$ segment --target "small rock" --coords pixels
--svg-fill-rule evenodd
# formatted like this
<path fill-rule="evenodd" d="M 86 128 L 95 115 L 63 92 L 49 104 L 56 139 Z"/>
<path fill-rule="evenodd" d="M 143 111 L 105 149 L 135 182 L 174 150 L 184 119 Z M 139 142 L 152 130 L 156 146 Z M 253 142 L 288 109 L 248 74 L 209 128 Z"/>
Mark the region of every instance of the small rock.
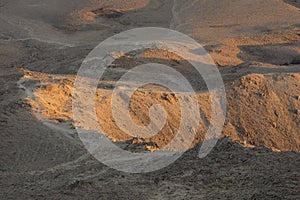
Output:
<path fill-rule="evenodd" d="M 162 99 L 167 100 L 168 100 L 168 94 L 164 93 L 163 94 L 161 97 Z"/>
<path fill-rule="evenodd" d="M 277 125 L 274 121 L 273 123 L 273 127 L 276 128 L 277 128 Z"/>
<path fill-rule="evenodd" d="M 64 119 L 59 118 L 57 119 L 56 119 L 58 123 L 61 123 L 65 121 Z"/>

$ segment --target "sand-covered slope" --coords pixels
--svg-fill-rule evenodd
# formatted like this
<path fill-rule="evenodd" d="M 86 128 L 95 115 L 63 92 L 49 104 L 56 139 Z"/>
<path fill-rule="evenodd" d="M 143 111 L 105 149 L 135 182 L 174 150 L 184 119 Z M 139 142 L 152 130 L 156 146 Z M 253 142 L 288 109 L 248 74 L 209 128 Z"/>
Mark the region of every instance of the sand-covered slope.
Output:
<path fill-rule="evenodd" d="M 181 31 L 193 36 L 193 37 L 204 41 L 211 40 L 218 40 L 230 37 L 243 35 L 246 36 L 257 34 L 268 33 L 274 31 L 282 31 L 298 25 L 300 16 L 299 9 L 281 0 L 256 0 L 252 1 L 242 0 L 238 1 L 226 0 L 216 0 L 212 1 L 206 0 L 192 0 L 184 1 L 176 0 L 174 4 L 173 11 L 174 18 L 173 20 L 172 27 L 177 30 Z"/>
<path fill-rule="evenodd" d="M 139 0 L 76 0 L 54 1 L 38 0 L 8 0 L 0 2 L 0 126 L 1 133 L 0 150 L 0 199 L 219 199 L 299 199 L 300 156 L 299 152 L 300 108 L 300 16 L 298 0 Z M 72 108 L 72 94 L 75 77 L 82 61 L 92 49 L 105 39 L 124 30 L 143 26 L 169 27 L 187 34 L 202 44 L 218 66 L 226 86 L 228 110 L 222 137 L 211 153 L 205 159 L 198 159 L 198 150 L 206 132 L 210 117 L 210 96 L 207 92 L 204 82 L 185 60 L 169 52 L 157 49 L 137 52 L 118 58 L 105 74 L 106 78 L 99 83 L 96 108 L 99 121 L 106 131 L 110 139 L 126 150 L 137 152 L 158 150 L 171 140 L 178 127 L 180 115 L 177 96 L 158 86 L 148 85 L 136 92 L 132 99 L 130 114 L 134 121 L 142 126 L 149 122 L 149 108 L 154 102 L 165 106 L 168 113 L 167 123 L 158 135 L 149 139 L 133 138 L 123 133 L 115 124 L 112 118 L 110 107 L 111 92 L 116 81 L 127 70 L 137 65 L 152 62 L 167 64 L 186 76 L 196 90 L 203 120 L 195 131 L 196 139 L 189 150 L 177 161 L 168 167 L 149 174 L 127 174 L 113 170 L 93 158 L 82 144 L 74 127 Z"/>
<path fill-rule="evenodd" d="M 227 82 L 226 90 L 228 101 L 227 123 L 223 134 L 248 147 L 263 146 L 270 148 L 276 151 L 300 151 L 299 127 L 300 101 L 300 78 L 299 73 L 287 74 L 256 74 L 254 70 L 253 74 L 240 77 L 236 74 L 236 80 Z M 170 53 L 160 50 L 147 50 L 130 56 L 122 57 L 115 62 L 106 74 L 104 80 L 99 83 L 99 90 L 96 95 L 96 109 L 100 126 L 105 133 L 115 142 L 125 142 L 135 138 L 125 133 L 117 126 L 112 113 L 112 91 L 118 78 L 127 70 L 136 65 L 149 62 L 160 62 L 185 71 L 189 79 L 193 79 L 192 72 L 188 72 L 190 66 L 179 58 Z M 72 101 L 73 87 L 75 76 L 41 74 L 30 71 L 25 71 L 26 75 L 21 82 L 24 87 L 28 87 L 32 89 L 34 98 L 29 99 L 36 113 L 40 113 L 39 118 L 51 120 L 57 123 L 61 122 L 65 120 L 73 121 L 72 106 Z M 146 86 L 133 94 L 130 101 L 131 105 L 130 110 L 131 116 L 134 122 L 140 125 L 146 126 L 149 122 L 149 109 L 154 104 L 160 104 L 167 110 L 167 122 L 163 129 L 154 137 L 147 139 L 147 142 L 157 149 L 163 148 L 167 144 L 173 139 L 178 130 L 181 118 L 180 108 L 178 100 L 180 97 L 166 89 L 152 85 Z M 194 145 L 203 140 L 207 131 L 210 118 L 211 99 L 209 94 L 205 88 L 197 94 L 201 112 L 204 114 L 197 130 L 195 130 L 196 138 L 193 144 Z M 204 84 L 203 82 L 194 82 L 194 84 Z M 29 83 L 33 81 L 35 84 Z"/>
<path fill-rule="evenodd" d="M 254 74 L 243 77 L 240 79 L 233 82 L 229 90 L 227 90 L 227 96 L 229 100 L 229 105 L 228 120 L 231 126 L 234 127 L 233 130 L 228 130 L 227 134 L 241 142 L 242 140 L 246 144 L 261 146 L 265 146 L 274 150 L 292 150 L 299 151 L 300 145 L 299 125 L 300 123 L 300 95 L 299 97 L 300 91 L 300 78 L 299 74 L 287 74 L 283 75 L 279 74 L 265 75 Z"/>

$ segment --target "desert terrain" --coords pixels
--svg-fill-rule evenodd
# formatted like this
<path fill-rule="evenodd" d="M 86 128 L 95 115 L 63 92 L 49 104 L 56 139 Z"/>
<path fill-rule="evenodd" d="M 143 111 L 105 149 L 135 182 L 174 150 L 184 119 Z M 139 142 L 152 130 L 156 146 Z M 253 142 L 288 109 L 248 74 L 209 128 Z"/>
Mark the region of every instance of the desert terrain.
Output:
<path fill-rule="evenodd" d="M 1 0 L 0 5 L 0 114 L 1 141 L 0 146 L 0 199 L 300 199 L 300 5 L 300 0 L 209 0 L 126 0 L 67 0 L 63 1 L 27 0 Z M 225 123 L 217 144 L 206 158 L 198 159 L 198 152 L 209 126 L 211 113 L 211 96 L 200 76 L 185 59 L 171 52 L 160 49 L 148 49 L 119 56 L 108 68 L 98 85 L 95 108 L 99 123 L 109 139 L 124 150 L 134 152 L 154 152 L 164 148 L 173 138 L 179 127 L 181 114 L 178 104 L 179 98 L 167 89 L 156 85 L 146 85 L 135 92 L 131 99 L 130 115 L 134 122 L 142 126 L 149 124 L 149 110 L 153 104 L 160 104 L 165 108 L 167 115 L 165 126 L 155 136 L 148 138 L 138 138 L 125 134 L 115 123 L 111 110 L 112 91 L 119 78 L 127 71 L 138 65 L 149 63 L 158 63 L 170 66 L 184 75 L 195 89 L 202 120 L 194 131 L 195 139 L 188 150 L 173 164 L 154 172 L 133 174 L 117 171 L 101 163 L 88 152 L 78 135 L 72 109 L 73 91 L 77 73 L 85 57 L 103 40 L 123 31 L 143 27 L 158 27 L 167 28 L 181 32 L 191 37 L 202 45 L 214 61 L 222 77 L 226 89 L 227 110 Z M 175 152 L 182 149 L 168 149 Z"/>

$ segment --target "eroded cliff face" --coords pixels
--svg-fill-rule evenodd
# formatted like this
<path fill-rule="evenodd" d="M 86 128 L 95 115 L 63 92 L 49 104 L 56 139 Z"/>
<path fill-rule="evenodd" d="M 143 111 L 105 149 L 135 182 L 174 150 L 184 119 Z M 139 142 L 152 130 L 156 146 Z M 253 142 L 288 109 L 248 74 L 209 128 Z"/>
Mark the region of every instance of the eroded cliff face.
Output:
<path fill-rule="evenodd" d="M 263 74 L 249 73 L 249 75 L 236 74 L 236 80 L 225 82 L 228 106 L 227 121 L 222 136 L 227 136 L 247 147 L 263 146 L 278 151 L 299 151 L 299 113 L 300 109 L 299 92 L 300 79 L 298 73 L 273 73 Z M 120 129 L 116 123 L 112 114 L 112 92 L 119 77 L 136 65 L 151 62 L 159 62 L 185 71 L 188 79 L 193 79 L 192 66 L 176 55 L 163 50 L 153 50 L 131 53 L 131 55 L 119 57 L 109 68 L 102 81 L 99 82 L 98 91 L 95 95 L 96 109 L 98 120 L 102 130 L 113 142 L 127 142 L 136 139 Z M 72 99 L 75 76 L 54 75 L 25 71 L 24 83 L 35 80 L 37 84 L 33 89 L 32 98 L 30 102 L 36 113 L 40 113 L 39 117 L 58 123 L 65 121 L 74 121 L 72 111 Z M 134 93 L 130 100 L 130 112 L 132 120 L 139 125 L 146 126 L 150 123 L 149 110 L 155 103 L 163 106 L 167 113 L 167 120 L 163 129 L 153 137 L 139 140 L 142 144 L 150 143 L 154 145 L 156 150 L 161 149 L 173 139 L 178 130 L 181 118 L 180 106 L 178 100 L 180 96 L 173 93 L 169 89 L 149 84 Z M 194 130 L 196 135 L 192 147 L 199 142 L 203 142 L 211 118 L 211 97 L 205 86 L 204 81 L 193 82 L 203 89 L 196 94 L 203 118 L 201 120 L 198 129 Z M 176 152 L 182 149 L 171 149 Z"/>

